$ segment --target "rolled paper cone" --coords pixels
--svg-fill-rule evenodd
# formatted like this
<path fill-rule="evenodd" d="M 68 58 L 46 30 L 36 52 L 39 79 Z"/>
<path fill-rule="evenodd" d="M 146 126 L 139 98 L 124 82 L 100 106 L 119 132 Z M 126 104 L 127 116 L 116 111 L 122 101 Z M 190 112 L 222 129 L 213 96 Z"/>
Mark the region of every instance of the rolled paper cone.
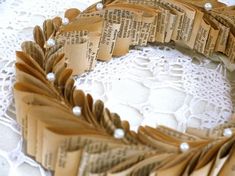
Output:
<path fill-rule="evenodd" d="M 67 63 L 69 68 L 73 69 L 73 75 L 79 75 L 83 73 L 88 70 L 87 66 L 89 65 L 88 58 L 88 54 L 87 56 L 88 50 L 89 41 L 88 40 L 82 43 L 72 44 L 65 44 L 65 56 L 67 59 Z"/>
<path fill-rule="evenodd" d="M 177 16 L 177 17 L 173 31 L 171 38 L 171 40 L 176 41 L 182 40 L 181 39 L 181 34 L 180 32 L 182 28 L 183 23 L 184 13 L 176 9 L 172 9 L 173 11 Z"/>
<path fill-rule="evenodd" d="M 167 25 L 166 31 L 165 42 L 166 43 L 170 42 L 173 34 L 174 28 L 176 24 L 177 15 L 172 13 L 170 13 L 169 16 L 169 21 Z"/>
<path fill-rule="evenodd" d="M 114 48 L 116 44 L 117 36 L 118 33 L 120 28 L 120 24 L 106 22 L 104 26 L 102 37 L 100 41 L 99 49 L 98 51 L 97 58 L 98 60 L 107 61 L 111 59 L 113 54 Z"/>
<path fill-rule="evenodd" d="M 116 16 L 119 16 L 119 21 L 118 21 L 121 25 L 120 29 L 113 53 L 113 56 L 121 56 L 127 54 L 129 51 L 129 46 L 136 42 L 139 42 L 140 37 L 141 33 L 140 28 L 139 30 L 135 32 L 133 28 L 133 26 L 138 24 L 138 27 L 140 27 L 138 23 L 142 20 L 143 11 L 144 11 L 148 8 L 141 8 L 140 6 L 131 4 L 111 4 L 106 7 L 107 9 L 107 13 L 105 14 L 107 19 L 112 22 L 116 22 L 117 20 Z M 154 19 L 152 17 L 151 21 L 152 23 Z M 145 37 L 147 42 L 148 36 Z M 151 13 L 153 12 L 150 9 Z"/>
<path fill-rule="evenodd" d="M 91 70 L 94 69 L 94 68 L 96 64 L 96 59 L 99 47 L 99 46 L 101 35 L 103 28 L 104 21 L 101 17 L 97 16 L 92 16 L 94 17 L 78 17 L 71 25 L 64 28 L 65 31 L 79 31 L 83 30 L 88 31 L 89 42 L 88 46 L 89 50 L 88 55 L 88 63 L 86 72 Z"/>
<path fill-rule="evenodd" d="M 142 14 L 137 14 L 134 16 L 133 23 L 133 28 L 131 32 L 131 36 L 132 40 L 131 41 L 131 45 L 138 45 L 141 31 L 142 19 Z M 155 35 L 154 36 L 155 38 Z"/>
<path fill-rule="evenodd" d="M 229 36 L 229 34 L 230 28 L 220 23 L 215 19 L 212 17 L 210 17 L 210 21 L 211 19 L 218 27 L 220 31 L 219 32 L 218 38 L 216 42 L 215 49 L 214 51 L 217 52 L 217 51 L 220 52 L 225 53 L 226 48 L 227 44 L 227 40 Z"/>
<path fill-rule="evenodd" d="M 211 21 L 213 20 L 210 20 L 208 15 L 205 15 L 204 18 L 210 25 L 211 27 L 209 32 L 208 37 L 205 48 L 204 52 L 204 56 L 205 55 L 208 57 L 212 56 L 213 53 L 215 48 L 216 42 L 218 38 L 219 32 L 220 31 L 217 25 L 213 22 Z"/>
<path fill-rule="evenodd" d="M 129 51 L 129 47 L 131 43 L 131 38 L 117 38 L 115 46 L 113 53 L 113 56 L 120 57 L 118 56 L 122 56 L 128 53 Z"/>
<path fill-rule="evenodd" d="M 88 48 L 89 46 L 88 59 L 88 63 L 87 68 L 89 68 L 85 71 L 89 71 L 93 70 L 96 64 L 98 51 L 99 50 L 99 46 L 100 42 L 101 34 L 97 32 L 91 32 L 88 34 L 89 40 L 89 44 Z"/>
<path fill-rule="evenodd" d="M 121 24 L 121 26 L 122 26 L 120 30 L 123 31 L 125 27 L 125 30 L 126 28 L 125 34 L 129 33 L 128 28 L 131 27 L 130 35 L 131 40 L 130 45 L 138 45 L 139 40 L 141 31 L 142 20 L 142 16 L 145 10 L 147 10 L 143 7 L 142 9 L 142 6 L 134 4 L 122 4 L 113 2 L 115 3 L 111 4 L 107 5 L 107 8 L 111 10 L 111 15 L 107 17 L 110 22 L 116 22 L 117 24 L 116 17 L 117 16 L 122 16 L 119 14 L 116 15 L 116 13 L 112 18 L 112 11 L 113 9 L 117 9 L 122 10 L 122 12 L 127 19 L 128 20 L 123 20 L 117 22 Z M 129 18 L 127 14 L 125 14 L 125 11 L 129 11 L 132 15 L 131 24 L 128 25 L 130 26 L 124 26 L 126 25 L 125 22 L 129 20 Z M 150 9 L 149 7 L 148 11 Z M 122 35 L 123 37 L 123 34 Z"/>
<path fill-rule="evenodd" d="M 195 17 L 190 19 L 193 20 L 194 18 L 194 22 L 192 22 L 192 30 L 186 30 L 186 33 L 188 33 L 188 36 L 185 36 L 186 41 L 185 44 L 191 49 L 195 48 L 194 47 L 197 35 L 193 35 L 197 33 L 198 33 L 201 26 L 200 24 L 202 20 L 204 13 L 199 10 L 196 9 L 195 12 L 196 12 L 195 15 Z M 189 32 L 190 31 L 192 32 Z M 183 35 L 184 37 L 184 34 Z"/>
<path fill-rule="evenodd" d="M 144 13 L 143 16 L 142 20 L 141 31 L 139 41 L 139 45 L 142 46 L 146 46 L 147 44 L 148 39 L 150 34 L 151 26 L 154 21 L 155 16 L 149 15 L 151 14 Z"/>
<path fill-rule="evenodd" d="M 201 22 L 199 31 L 198 31 L 194 46 L 194 49 L 200 53 L 204 54 L 206 52 L 204 52 L 206 44 L 206 43 L 210 30 L 211 27 L 204 18 L 203 18 Z"/>
<path fill-rule="evenodd" d="M 73 75 L 79 75 L 89 70 L 89 49 L 90 39 L 88 36 L 88 32 L 86 31 L 73 31 L 69 32 L 63 33 L 57 37 L 57 42 L 64 44 L 64 47 L 65 59 L 68 66 L 70 68 L 73 70 Z"/>

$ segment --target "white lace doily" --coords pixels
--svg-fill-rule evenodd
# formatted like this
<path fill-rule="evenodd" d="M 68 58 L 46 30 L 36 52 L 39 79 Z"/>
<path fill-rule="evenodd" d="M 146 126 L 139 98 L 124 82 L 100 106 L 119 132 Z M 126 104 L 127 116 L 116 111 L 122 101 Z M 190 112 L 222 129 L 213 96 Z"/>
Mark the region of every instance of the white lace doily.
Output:
<path fill-rule="evenodd" d="M 97 68 L 85 77 L 80 78 L 77 84 L 82 85 L 85 90 L 92 93 L 94 97 L 103 99 L 111 109 L 120 113 L 122 118 L 127 118 L 135 130 L 139 124 L 144 124 L 152 125 L 163 124 L 183 130 L 189 125 L 208 127 L 213 126 L 217 123 L 223 123 L 231 113 L 231 101 L 230 96 L 235 97 L 235 81 L 231 82 L 232 87 L 230 95 L 230 86 L 225 78 L 225 72 L 222 65 L 215 65 L 207 60 L 199 60 L 195 65 L 191 58 L 175 50 L 168 51 L 157 48 L 150 47 L 145 48 L 143 52 L 134 50 L 126 56 L 112 61 L 108 63 L 98 63 Z M 0 19 L 1 23 L 0 28 L 0 99 L 0 176 L 38 176 L 51 175 L 44 171 L 36 162 L 24 155 L 21 136 L 20 129 L 15 120 L 15 114 L 14 103 L 12 103 L 12 85 L 14 81 L 14 72 L 15 50 L 20 50 L 20 45 L 23 41 L 32 39 L 32 31 L 34 26 L 42 24 L 44 20 L 58 15 L 62 17 L 65 10 L 72 7 L 76 7 L 82 10 L 99 0 L 52 0 L 48 1 L 44 0 L 0 0 Z M 230 5 L 235 4 L 234 0 L 222 0 Z M 86 85 L 93 85 L 92 89 L 88 89 Z M 210 118 L 211 117 L 216 117 L 216 119 Z"/>
<path fill-rule="evenodd" d="M 161 47 L 152 47 L 138 48 L 138 50 L 131 50 L 129 54 L 120 58 L 115 58 L 108 63 L 98 62 L 95 70 L 77 78 L 77 87 L 81 88 L 92 95 L 96 99 L 101 99 L 110 110 L 119 114 L 123 120 L 129 120 L 131 129 L 136 131 L 140 125 L 147 125 L 155 127 L 158 125 L 165 125 L 176 129 L 180 131 L 185 131 L 186 127 L 207 128 L 211 128 L 220 123 L 226 122 L 231 116 L 232 112 L 231 87 L 229 82 L 226 77 L 226 71 L 222 64 L 216 64 L 207 59 L 198 57 L 193 59 L 177 50 L 169 47 L 159 46 Z"/>

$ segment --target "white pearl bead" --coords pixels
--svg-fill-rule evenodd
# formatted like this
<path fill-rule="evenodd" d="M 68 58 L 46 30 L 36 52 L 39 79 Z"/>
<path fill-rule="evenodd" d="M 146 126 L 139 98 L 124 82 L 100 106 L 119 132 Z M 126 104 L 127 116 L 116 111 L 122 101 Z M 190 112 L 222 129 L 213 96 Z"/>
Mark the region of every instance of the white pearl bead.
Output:
<path fill-rule="evenodd" d="M 233 134 L 232 130 L 230 128 L 226 128 L 225 130 L 224 128 L 223 135 L 225 137 L 231 137 Z"/>
<path fill-rule="evenodd" d="M 55 79 L 55 74 L 51 72 L 49 73 L 48 73 L 46 77 L 49 81 L 53 82 Z"/>
<path fill-rule="evenodd" d="M 114 138 L 118 139 L 122 139 L 125 135 L 125 133 L 123 129 L 119 128 L 117 128 L 116 130 L 115 128 L 114 134 Z"/>
<path fill-rule="evenodd" d="M 101 3 L 97 3 L 96 7 L 96 11 L 97 9 L 98 11 L 103 9 L 104 5 Z"/>
<path fill-rule="evenodd" d="M 74 115 L 76 116 L 80 116 L 82 112 L 81 109 L 81 107 L 77 106 L 75 106 L 75 108 L 74 106 L 72 110 Z"/>
<path fill-rule="evenodd" d="M 183 143 L 181 143 L 180 146 L 180 150 L 181 152 L 185 152 L 189 150 L 190 148 L 189 144 L 185 142 Z"/>
<path fill-rule="evenodd" d="M 69 19 L 65 17 L 65 18 L 62 19 L 62 23 L 63 25 L 67 25 L 69 23 Z"/>
<path fill-rule="evenodd" d="M 204 8 L 207 12 L 208 11 L 212 10 L 212 4 L 210 3 L 206 3 L 204 4 Z"/>
<path fill-rule="evenodd" d="M 55 45 L 55 40 L 53 39 L 48 39 L 47 42 L 47 46 L 51 47 Z"/>

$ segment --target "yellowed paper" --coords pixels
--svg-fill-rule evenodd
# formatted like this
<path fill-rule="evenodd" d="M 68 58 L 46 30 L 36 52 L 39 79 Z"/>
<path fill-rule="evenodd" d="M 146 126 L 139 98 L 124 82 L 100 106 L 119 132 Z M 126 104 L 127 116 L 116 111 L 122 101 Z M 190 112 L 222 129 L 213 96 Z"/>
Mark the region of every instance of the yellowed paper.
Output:
<path fill-rule="evenodd" d="M 165 35 L 167 26 L 168 18 L 169 20 L 169 10 L 163 8 L 159 8 L 161 9 L 161 13 L 159 13 L 158 18 L 157 28 L 156 35 L 156 41 L 159 42 L 164 43 L 165 39 Z"/>
<path fill-rule="evenodd" d="M 181 31 L 183 24 L 184 13 L 172 8 L 173 11 L 177 16 L 174 29 L 171 39 L 175 41 L 177 41 L 181 40 Z"/>
<path fill-rule="evenodd" d="M 222 145 L 218 152 L 216 157 L 215 162 L 214 162 L 210 172 L 209 176 L 217 176 L 224 164 L 226 162 L 230 155 L 230 152 L 232 148 L 234 141 L 234 139 L 227 141 L 223 146 Z"/>
<path fill-rule="evenodd" d="M 79 175 L 85 175 L 89 173 L 94 173 L 92 174 L 105 172 L 110 168 L 111 168 L 117 164 L 129 158 L 139 154 L 140 152 L 145 153 L 149 149 L 144 147 L 138 146 L 114 146 L 114 147 L 103 150 L 102 152 L 102 149 L 98 155 L 97 152 L 93 152 L 86 149 L 87 147 L 89 148 L 95 148 L 95 144 L 92 144 L 88 147 L 88 146 L 84 148 L 84 151 L 83 156 L 81 161 L 81 165 L 79 171 Z M 96 144 L 97 148 L 100 144 Z M 101 161 L 102 159 L 102 162 L 98 162 Z"/>
<path fill-rule="evenodd" d="M 42 102 L 46 103 L 52 99 L 53 97 L 50 93 L 46 92 L 39 88 L 30 84 L 24 83 L 16 83 L 13 90 L 14 92 L 14 97 L 15 101 L 16 111 L 17 122 L 21 125 L 22 129 L 22 133 L 24 138 L 26 137 L 27 133 L 27 120 L 26 115 L 28 111 L 29 108 L 33 102 L 37 102 L 42 103 Z"/>
<path fill-rule="evenodd" d="M 104 27 L 101 40 L 100 39 L 100 43 L 97 58 L 98 60 L 107 61 L 111 59 L 113 54 L 114 48 L 116 44 L 117 36 L 119 32 L 120 28 L 120 24 L 115 23 L 111 23 L 107 21 L 106 21 L 104 25 Z"/>
<path fill-rule="evenodd" d="M 97 55 L 100 43 L 101 35 L 100 33 L 90 32 L 88 35 L 89 39 L 88 52 L 88 64 L 87 68 L 89 68 L 85 71 L 90 71 L 94 69 L 96 65 Z"/>
<path fill-rule="evenodd" d="M 156 40 L 156 34 L 157 30 L 158 20 L 159 13 L 160 12 L 156 13 L 156 16 L 155 14 L 154 20 L 151 26 L 150 32 L 148 40 L 148 42 L 155 42 Z"/>
<path fill-rule="evenodd" d="M 98 51 L 100 41 L 103 29 L 104 21 L 103 17 L 102 19 L 102 14 L 100 11 L 99 13 L 91 15 L 92 14 L 86 14 L 88 15 L 83 14 L 79 16 L 71 23 L 63 27 L 60 32 L 62 33 L 62 35 L 67 32 L 74 33 L 75 31 L 79 32 L 84 31 L 88 31 L 88 34 L 87 34 L 89 42 L 88 47 L 89 52 L 87 54 L 88 59 L 88 63 L 86 71 L 90 71 L 93 70 L 96 64 L 96 59 Z"/>
<path fill-rule="evenodd" d="M 165 43 L 171 42 L 170 41 L 172 37 L 173 33 L 173 32 L 176 26 L 175 27 L 177 15 L 173 14 L 174 13 L 169 13 L 169 18 L 166 30 Z"/>
<path fill-rule="evenodd" d="M 231 176 L 235 175 L 235 168 L 234 170 L 235 164 L 235 156 L 234 143 L 233 146 L 231 150 L 229 155 L 230 155 L 224 164 L 218 175 L 221 176 Z"/>
<path fill-rule="evenodd" d="M 234 63 L 235 61 L 235 37 L 230 31 L 227 44 L 226 50 L 225 52 L 228 57 L 230 61 L 230 62 Z"/>
<path fill-rule="evenodd" d="M 57 160 L 55 170 L 55 176 L 63 176 L 67 175 L 72 176 L 77 176 L 77 174 L 79 166 L 81 151 L 82 150 L 68 151 L 64 150 L 66 149 L 60 148 L 59 148 L 57 156 Z"/>
<path fill-rule="evenodd" d="M 141 29 L 139 41 L 139 45 L 142 46 L 146 46 L 147 44 L 148 39 L 150 34 L 150 29 L 151 31 L 152 24 L 154 21 L 155 16 L 151 16 L 150 14 L 144 13 L 142 19 Z"/>
<path fill-rule="evenodd" d="M 185 169 L 185 168 L 192 157 L 193 154 L 191 153 L 184 153 L 186 154 L 179 155 L 174 158 L 174 160 L 170 161 L 155 171 L 154 174 L 158 176 L 164 176 L 168 175 L 175 176 L 182 175 L 182 174 Z"/>
<path fill-rule="evenodd" d="M 173 129 L 163 126 L 158 126 L 157 129 L 158 130 L 163 133 L 170 136 L 178 139 L 182 141 L 194 141 L 199 140 L 199 137 L 192 135 L 191 135 L 187 133 L 182 133 Z"/>
<path fill-rule="evenodd" d="M 214 160 L 211 161 L 203 167 L 195 171 L 190 175 L 192 176 L 196 176 L 209 175 L 209 173 L 213 164 Z"/>
<path fill-rule="evenodd" d="M 28 128 L 27 139 L 27 152 L 34 156 L 36 156 L 36 160 L 40 162 L 41 162 L 42 142 L 42 132 L 44 128 L 49 127 L 55 127 L 59 128 L 66 127 L 66 126 L 70 129 L 81 129 L 85 128 L 87 129 L 91 129 L 88 124 L 84 121 L 82 121 L 83 117 L 84 116 L 77 117 L 72 114 L 70 109 L 66 109 L 61 104 L 60 106 L 55 104 L 53 108 L 53 104 L 49 105 L 45 104 L 45 106 L 37 106 L 37 104 L 34 105 L 34 106 L 29 109 L 27 116 L 27 124 Z"/>
<path fill-rule="evenodd" d="M 193 31 L 194 26 L 196 26 L 195 24 L 196 14 L 197 14 L 195 9 L 194 9 L 188 5 L 175 0 L 159 0 L 159 2 L 163 4 L 167 4 L 171 7 L 176 9 L 185 14 L 184 16 L 182 28 L 181 33 L 181 37 L 183 41 L 185 41 L 188 46 L 191 46 L 192 41 L 190 40 L 193 40 L 193 35 L 191 35 Z"/>
<path fill-rule="evenodd" d="M 205 52 L 206 43 L 207 41 L 210 30 L 210 28 L 211 28 L 209 24 L 206 23 L 204 19 L 201 22 L 200 27 L 198 31 L 194 47 L 194 49 L 200 53 L 204 54 Z"/>
<path fill-rule="evenodd" d="M 215 51 L 219 51 L 220 52 L 225 53 L 226 48 L 227 44 L 227 41 L 229 36 L 230 28 L 227 26 L 219 22 L 218 20 L 211 16 L 208 16 L 208 17 L 212 22 L 216 24 L 220 31 L 219 32 L 218 38 L 216 43 L 215 50 Z"/>
<path fill-rule="evenodd" d="M 57 40 L 59 42 L 64 43 L 64 50 L 65 54 L 66 62 L 67 63 L 69 68 L 73 69 L 73 73 L 74 75 L 78 75 L 83 73 L 88 70 L 89 62 L 88 54 L 89 48 L 89 40 L 88 33 L 85 31 L 79 31 L 77 32 L 69 32 L 61 34 Z"/>
<path fill-rule="evenodd" d="M 217 26 L 208 18 L 205 19 L 209 21 L 211 26 L 210 30 L 206 44 L 205 48 L 204 53 L 206 56 L 210 56 L 215 52 L 215 48 L 219 33 L 219 30 Z"/>
<path fill-rule="evenodd" d="M 131 32 L 131 45 L 138 45 L 141 31 L 142 18 L 142 14 L 136 14 L 133 19 L 133 28 Z"/>
<path fill-rule="evenodd" d="M 146 175 L 151 172 L 149 171 L 152 169 L 156 166 L 160 165 L 164 160 L 170 156 L 170 154 L 156 154 L 152 156 L 149 156 L 143 159 L 137 163 L 134 163 L 131 167 L 127 168 L 125 168 L 122 170 L 116 172 L 110 173 L 109 172 L 108 176 L 114 176 L 131 175 Z"/>
<path fill-rule="evenodd" d="M 43 129 L 43 133 L 42 158 L 42 165 L 46 168 L 52 170 L 56 169 L 55 168 L 57 155 L 58 148 L 61 146 L 65 146 L 67 150 L 68 149 L 71 150 L 75 150 L 76 148 L 83 147 L 89 143 L 95 142 L 108 143 L 120 143 L 119 141 L 115 140 L 112 136 L 108 136 L 104 134 L 101 135 L 96 129 L 92 133 L 88 133 L 88 131 L 83 131 L 78 129 L 77 131 L 72 130 L 72 131 L 67 128 L 63 130 L 60 129 L 58 130 Z"/>
<path fill-rule="evenodd" d="M 130 12 L 119 7 L 111 6 L 110 6 L 106 8 L 107 10 L 106 9 L 105 19 L 113 23 L 120 23 L 120 29 L 117 38 L 115 46 L 113 51 L 113 55 L 116 56 L 121 56 L 127 54 L 129 51 L 129 47 L 131 44 L 131 31 L 133 23 L 133 17 Z"/>
<path fill-rule="evenodd" d="M 23 42 L 21 46 L 22 50 L 23 51 L 28 54 L 42 67 L 43 67 L 44 55 L 42 48 L 36 43 L 31 41 L 27 41 Z"/>

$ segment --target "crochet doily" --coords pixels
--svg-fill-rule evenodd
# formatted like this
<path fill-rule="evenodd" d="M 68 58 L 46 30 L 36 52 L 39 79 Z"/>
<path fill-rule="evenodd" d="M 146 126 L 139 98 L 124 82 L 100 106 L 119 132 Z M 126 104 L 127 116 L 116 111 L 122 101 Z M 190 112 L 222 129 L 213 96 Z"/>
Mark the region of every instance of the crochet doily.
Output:
<path fill-rule="evenodd" d="M 129 120 L 131 129 L 136 131 L 140 125 L 146 125 L 154 127 L 161 125 L 167 126 L 178 130 L 184 132 L 186 127 L 207 128 L 211 128 L 219 124 L 227 121 L 231 116 L 232 112 L 231 87 L 226 75 L 226 70 L 222 64 L 216 64 L 207 59 L 195 55 L 190 57 L 177 50 L 166 46 L 152 47 L 148 47 L 133 49 L 125 56 L 119 58 L 115 58 L 108 63 L 98 62 L 94 71 L 85 74 L 77 78 L 77 86 L 89 93 L 96 99 L 101 99 L 110 110 L 119 114 L 122 120 Z"/>
<path fill-rule="evenodd" d="M 212 127 L 219 123 L 225 122 L 232 113 L 232 99 L 235 100 L 235 80 L 228 82 L 226 70 L 222 64 L 216 64 L 198 56 L 190 56 L 168 46 L 162 47 L 150 47 L 132 49 L 129 54 L 123 57 L 114 59 L 108 63 L 98 62 L 97 66 L 94 71 L 76 78 L 78 86 L 82 87 L 86 92 L 90 92 L 96 99 L 102 99 L 111 110 L 120 114 L 121 118 L 129 121 L 133 130 L 136 130 L 139 125 L 147 124 L 154 127 L 158 125 L 162 124 L 184 131 L 187 126 L 206 128 Z M 12 85 L 14 81 L 14 73 L 15 51 L 20 49 L 20 45 L 23 41 L 32 39 L 32 30 L 35 25 L 41 24 L 45 19 L 53 17 L 57 15 L 61 17 L 65 10 L 72 7 L 79 8 L 81 11 L 98 0 L 73 0 L 69 1 L 63 0 L 33 0 L 0 0 L 0 19 L 1 23 L 0 28 L 0 97 L 0 176 L 15 176 L 22 175 L 39 176 L 50 175 L 50 173 L 44 171 L 36 162 L 24 155 L 24 149 L 21 136 L 20 128 L 15 121 L 15 112 L 12 93 Z M 234 0 L 222 0 L 229 5 L 235 5 Z"/>

